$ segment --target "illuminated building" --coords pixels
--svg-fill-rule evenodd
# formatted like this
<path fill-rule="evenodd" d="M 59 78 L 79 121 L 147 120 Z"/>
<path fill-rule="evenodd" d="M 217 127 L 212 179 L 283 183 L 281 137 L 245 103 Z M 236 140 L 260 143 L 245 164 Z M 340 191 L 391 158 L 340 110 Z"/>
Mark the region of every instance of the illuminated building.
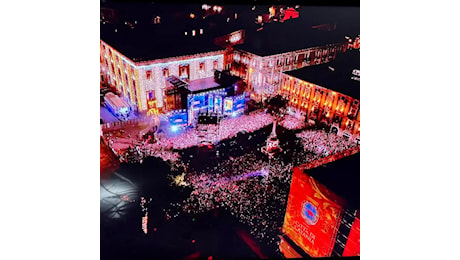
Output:
<path fill-rule="evenodd" d="M 326 63 L 334 60 L 337 54 L 347 50 L 347 41 L 343 36 L 335 32 L 324 32 L 311 28 L 307 28 L 303 33 L 299 33 L 295 28 L 300 28 L 302 24 L 301 20 L 297 19 L 291 20 L 284 23 L 271 23 L 264 26 L 263 30 L 257 31 L 245 31 L 244 41 L 233 47 L 232 51 L 227 54 L 225 68 L 230 70 L 233 74 L 246 80 L 249 90 L 253 92 L 251 98 L 261 100 L 266 95 L 272 94 L 278 90 L 282 77 L 283 72 L 299 69 L 304 67 Z"/>
<path fill-rule="evenodd" d="M 203 49 L 201 53 L 192 53 L 190 54 L 182 53 L 177 56 L 169 57 L 163 57 L 159 56 L 151 59 L 135 59 L 124 54 L 105 42 L 101 40 L 101 65 L 109 83 L 115 87 L 138 111 L 147 111 L 154 108 L 147 104 L 155 104 L 155 108 L 160 109 L 164 107 L 165 98 L 164 91 L 167 85 L 166 80 L 170 76 L 174 75 L 185 81 L 189 81 L 213 76 L 214 69 L 223 69 L 224 50 L 219 50 L 216 45 L 207 52 Z"/>
<path fill-rule="evenodd" d="M 263 30 L 256 30 L 261 25 L 253 24 L 257 28 L 251 29 L 251 25 L 244 26 L 225 22 L 223 15 L 214 15 L 206 18 L 219 25 L 215 30 L 204 23 L 198 14 L 191 20 L 189 10 L 181 22 L 155 24 L 155 34 L 145 38 L 151 31 L 143 32 L 140 27 L 133 30 L 106 33 L 101 42 L 101 78 L 117 89 L 121 96 L 131 104 L 133 109 L 150 113 L 164 113 L 166 98 L 165 91 L 168 77 L 175 76 L 186 82 L 212 77 L 215 69 L 221 70 L 226 69 L 245 80 L 250 97 L 256 100 L 261 100 L 280 90 L 284 72 L 301 69 L 305 67 L 327 63 L 335 59 L 338 53 L 345 52 L 349 47 L 349 41 L 334 27 L 330 30 L 320 30 L 314 27 L 305 26 L 305 21 L 300 17 L 287 20 L 283 23 L 272 23 L 264 25 Z M 202 5 L 203 10 L 219 13 L 220 6 Z M 294 18 L 298 13 L 293 13 L 288 16 Z M 298 28 L 306 29 L 300 33 Z"/>
<path fill-rule="evenodd" d="M 306 166 L 302 166 L 294 168 L 285 217 L 283 225 L 280 246 L 281 253 L 288 258 L 311 257 L 352 256 L 360 255 L 359 234 L 359 153 L 330 163 L 323 167 L 310 168 Z"/>
<path fill-rule="evenodd" d="M 301 112 L 305 115 L 307 120 L 311 120 L 318 124 L 322 125 L 329 130 L 345 137 L 354 139 L 359 141 L 360 127 L 360 106 L 359 95 L 360 91 L 359 84 L 359 51 L 352 50 L 340 55 L 337 59 L 330 63 L 304 68 L 297 70 L 282 73 L 281 88 L 277 91 L 289 99 L 289 106 Z"/>

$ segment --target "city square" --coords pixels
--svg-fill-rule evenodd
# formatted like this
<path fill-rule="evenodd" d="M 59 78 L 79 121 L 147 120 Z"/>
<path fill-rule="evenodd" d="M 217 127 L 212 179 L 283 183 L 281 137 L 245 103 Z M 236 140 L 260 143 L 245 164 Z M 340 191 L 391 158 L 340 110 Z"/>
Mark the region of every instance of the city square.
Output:
<path fill-rule="evenodd" d="M 186 5 L 153 4 L 113 6 L 101 6 L 101 259 L 201 259 L 359 256 L 359 152 L 360 148 L 359 71 L 359 8 L 349 7 Z M 149 30 L 159 37 L 145 36 Z M 299 32 L 293 28 L 305 28 Z"/>

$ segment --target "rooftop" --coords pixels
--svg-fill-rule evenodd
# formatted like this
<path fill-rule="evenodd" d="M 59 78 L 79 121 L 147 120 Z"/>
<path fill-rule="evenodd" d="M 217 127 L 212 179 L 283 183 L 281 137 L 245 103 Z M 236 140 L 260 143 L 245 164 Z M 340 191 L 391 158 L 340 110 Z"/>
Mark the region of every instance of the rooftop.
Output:
<path fill-rule="evenodd" d="M 359 34 L 359 8 L 347 7 L 313 7 L 305 6 L 295 10 L 299 12 L 299 18 L 290 19 L 282 23 L 278 22 L 272 22 L 263 25 L 263 29 L 259 31 L 252 29 L 245 31 L 246 35 L 244 43 L 234 47 L 260 56 L 267 56 L 313 47 L 321 46 L 338 43 L 346 41 L 345 37 L 346 35 L 353 38 Z M 312 26 L 321 24 L 336 24 L 336 29 L 331 31 L 314 29 Z"/>
<path fill-rule="evenodd" d="M 210 77 L 206 78 L 190 81 L 188 88 L 192 93 L 197 93 L 214 89 L 221 88 L 220 84 L 219 84 L 215 82 L 214 77 Z"/>
<path fill-rule="evenodd" d="M 214 39 L 240 29 L 244 29 L 246 36 L 245 43 L 234 47 L 262 56 L 270 55 L 305 48 L 341 42 L 345 40 L 344 35 L 352 37 L 359 33 L 359 8 L 347 7 L 311 7 L 307 6 L 298 8 L 300 18 L 287 20 L 283 23 L 276 22 L 265 24 L 263 30 L 257 31 L 260 26 L 255 23 L 257 15 L 268 13 L 268 6 L 259 6 L 253 11 L 251 5 L 225 6 L 223 14 L 202 18 L 201 5 L 167 5 L 147 3 L 141 4 L 121 4 L 117 9 L 119 19 L 115 22 L 101 24 L 101 39 L 134 61 L 143 61 L 201 53 L 222 50 L 214 44 Z M 326 23 L 337 23 L 337 28 L 333 31 L 321 31 L 310 27 Z M 161 24 L 154 24 L 152 19 L 157 16 L 161 16 Z M 195 13 L 195 19 L 190 18 L 191 13 Z M 234 19 L 234 13 L 238 13 L 238 19 Z M 196 35 L 192 36 L 192 30 L 196 30 Z M 204 29 L 201 35 L 199 29 Z"/>
<path fill-rule="evenodd" d="M 360 54 L 358 50 L 350 50 L 345 53 L 341 53 L 337 55 L 336 59 L 329 63 L 305 67 L 300 69 L 284 72 L 286 74 L 297 78 L 343 94 L 359 100 L 360 98 L 360 82 L 351 78 L 355 76 L 352 73 L 354 69 L 360 70 L 359 60 Z"/>
<path fill-rule="evenodd" d="M 207 37 L 199 34 L 199 28 L 196 32 L 196 36 L 191 36 L 191 30 L 187 33 L 190 35 L 184 35 L 184 31 L 170 31 L 166 28 L 158 28 L 149 30 L 139 28 L 131 31 L 120 30 L 116 33 L 107 33 L 102 39 L 121 53 L 134 61 L 145 61 L 173 57 L 209 52 L 221 50 L 223 49 L 218 46 L 214 45 L 213 41 Z"/>
<path fill-rule="evenodd" d="M 360 153 L 358 153 L 321 166 L 306 171 L 307 174 L 312 177 L 320 183 L 326 186 L 328 189 L 344 199 L 345 199 L 346 203 L 345 207 L 351 209 L 360 209 L 360 195 Z"/>

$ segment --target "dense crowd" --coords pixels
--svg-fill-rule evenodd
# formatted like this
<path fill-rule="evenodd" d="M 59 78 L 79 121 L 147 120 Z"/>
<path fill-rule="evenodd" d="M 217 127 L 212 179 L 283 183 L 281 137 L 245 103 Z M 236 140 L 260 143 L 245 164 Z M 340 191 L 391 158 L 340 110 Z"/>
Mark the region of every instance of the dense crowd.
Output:
<path fill-rule="evenodd" d="M 242 132 L 253 132 L 266 126 L 273 122 L 271 116 L 265 113 L 259 113 L 253 113 L 249 115 L 244 115 L 236 118 L 232 118 L 226 119 L 221 121 L 220 126 L 220 140 L 228 139 L 233 137 Z M 197 129 L 193 128 L 186 131 L 177 136 L 169 138 L 173 148 L 178 150 L 182 150 L 188 148 L 199 145 L 200 139 L 198 138 L 199 134 Z"/>
<path fill-rule="evenodd" d="M 110 133 L 105 135 L 106 140 L 108 144 L 119 157 L 121 161 L 141 161 L 143 157 L 150 156 L 158 157 L 166 161 L 177 161 L 179 155 L 171 150 L 183 150 L 200 144 L 199 134 L 197 128 L 192 128 L 185 131 L 176 136 L 169 137 L 164 133 L 157 135 L 154 143 L 149 143 L 144 140 L 140 140 L 130 135 L 118 135 Z M 220 140 L 232 138 L 241 132 L 253 132 L 266 126 L 274 122 L 269 114 L 259 112 L 234 118 L 223 120 L 220 124 Z"/>
<path fill-rule="evenodd" d="M 260 152 L 251 152 L 235 158 L 231 157 L 215 166 L 204 170 L 187 169 L 186 174 L 177 178 L 171 177 L 177 185 L 190 187 L 192 191 L 189 197 L 181 203 L 171 204 L 171 208 L 164 210 L 167 218 L 175 217 L 182 213 L 197 214 L 218 208 L 224 208 L 250 227 L 250 232 L 256 237 L 270 244 L 279 241 L 277 234 L 282 225 L 287 201 L 290 180 L 293 167 L 318 160 L 344 151 L 358 145 L 334 134 L 325 132 L 321 130 L 305 130 L 295 135 L 302 149 L 284 149 L 283 153 L 291 158 L 286 161 L 282 155 L 270 160 Z M 182 161 L 179 154 L 176 150 L 182 150 L 199 144 L 198 129 L 192 128 L 174 137 L 169 137 L 164 134 L 157 135 L 154 143 L 140 141 L 130 137 L 112 137 L 107 139 L 113 150 L 120 151 L 122 146 L 129 147 L 128 152 L 121 152 L 121 158 L 129 161 L 129 154 L 137 154 L 133 160 L 141 160 L 146 156 L 155 156 L 171 163 L 171 166 L 180 165 L 184 168 L 188 168 Z M 272 117 L 265 113 L 257 112 L 249 115 L 223 120 L 220 124 L 220 140 L 227 139 L 234 137 L 241 132 L 251 133 L 272 123 Z M 286 116 L 280 125 L 288 129 L 300 129 L 306 127 L 303 121 L 291 116 Z"/>
<path fill-rule="evenodd" d="M 197 214 L 217 208 L 223 208 L 227 210 L 242 222 L 250 226 L 251 233 L 260 239 L 264 239 L 268 242 L 277 243 L 276 233 L 284 216 L 284 209 L 287 202 L 287 193 L 289 185 L 290 175 L 293 165 L 282 161 L 269 161 L 259 154 L 250 153 L 243 156 L 232 158 L 211 169 L 197 172 L 193 171 L 188 173 L 185 178 L 185 183 L 193 189 L 189 197 L 181 204 L 171 205 L 176 207 L 177 211 L 168 213 L 173 217 L 182 212 L 193 214 Z"/>
<path fill-rule="evenodd" d="M 256 237 L 270 244 L 278 242 L 277 232 L 282 226 L 287 200 L 291 175 L 295 166 L 315 161 L 335 153 L 340 153 L 357 145 L 341 137 L 316 130 L 309 130 L 296 134 L 305 149 L 295 150 L 285 150 L 284 153 L 289 153 L 291 159 L 288 163 L 282 156 L 278 156 L 271 160 L 256 151 L 248 154 L 227 160 L 214 167 L 199 171 L 190 171 L 185 175 L 184 183 L 193 189 L 189 197 L 181 204 L 172 205 L 180 210 L 170 214 L 173 218 L 181 212 L 197 214 L 217 208 L 224 208 L 250 227 L 250 232 Z"/>
<path fill-rule="evenodd" d="M 305 126 L 305 122 L 302 120 L 290 115 L 286 115 L 285 117 L 284 115 L 283 121 L 280 122 L 280 125 L 287 129 L 291 130 L 295 130 L 304 128 Z"/>
<path fill-rule="evenodd" d="M 328 133 L 324 131 L 312 130 L 307 130 L 295 135 L 303 141 L 301 141 L 304 147 L 305 151 L 314 153 L 322 157 L 328 156 L 334 154 L 342 152 L 347 149 L 357 146 L 357 144 L 349 141 L 340 136 L 333 133 Z"/>

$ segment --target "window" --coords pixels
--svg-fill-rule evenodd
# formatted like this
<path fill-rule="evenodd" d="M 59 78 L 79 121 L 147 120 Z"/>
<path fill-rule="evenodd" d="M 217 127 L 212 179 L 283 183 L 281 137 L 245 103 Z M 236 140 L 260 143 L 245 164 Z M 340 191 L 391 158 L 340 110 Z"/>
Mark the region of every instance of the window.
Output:
<path fill-rule="evenodd" d="M 218 60 L 214 60 L 213 63 L 213 69 L 216 70 L 218 69 Z"/>
<path fill-rule="evenodd" d="M 148 100 L 154 100 L 155 98 L 155 92 L 153 91 L 149 91 L 148 94 Z"/>
<path fill-rule="evenodd" d="M 163 71 L 163 75 L 165 78 L 169 77 L 169 69 L 168 68 L 164 68 Z"/>
<path fill-rule="evenodd" d="M 240 61 L 240 57 L 239 54 L 234 54 L 234 61 L 239 62 Z"/>
<path fill-rule="evenodd" d="M 190 75 L 189 69 L 189 65 L 181 65 L 183 66 L 179 66 L 179 77 L 182 79 L 189 79 L 189 73 Z"/>
<path fill-rule="evenodd" d="M 199 71 L 201 72 L 205 72 L 205 63 L 203 62 L 202 61 L 199 65 Z"/>
<path fill-rule="evenodd" d="M 151 80 L 152 78 L 152 71 L 146 71 L 146 78 L 147 80 Z"/>

